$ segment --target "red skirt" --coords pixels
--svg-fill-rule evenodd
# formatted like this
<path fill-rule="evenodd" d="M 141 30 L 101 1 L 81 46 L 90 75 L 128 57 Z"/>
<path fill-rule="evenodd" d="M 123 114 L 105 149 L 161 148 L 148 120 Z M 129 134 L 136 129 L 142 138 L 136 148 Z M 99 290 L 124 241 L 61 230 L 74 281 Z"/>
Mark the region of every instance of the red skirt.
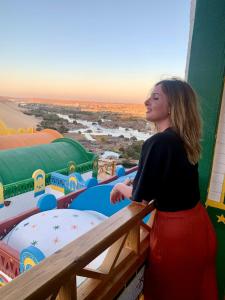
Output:
<path fill-rule="evenodd" d="M 163 212 L 157 211 L 155 217 L 152 229 L 150 235 L 150 250 L 145 274 L 144 289 L 144 300 L 218 300 L 216 277 L 216 237 L 215 232 L 207 213 L 204 207 L 200 203 L 194 208 L 189 210 L 174 212 Z"/>

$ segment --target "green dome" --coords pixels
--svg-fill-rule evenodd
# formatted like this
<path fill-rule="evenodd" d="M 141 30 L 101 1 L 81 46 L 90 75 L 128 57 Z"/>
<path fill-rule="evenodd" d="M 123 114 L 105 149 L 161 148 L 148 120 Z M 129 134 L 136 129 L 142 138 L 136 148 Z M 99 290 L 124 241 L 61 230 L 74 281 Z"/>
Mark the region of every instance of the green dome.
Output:
<path fill-rule="evenodd" d="M 5 185 L 21 181 L 21 180 L 30 179 L 34 171 L 38 169 L 41 169 L 47 174 L 54 171 L 58 171 L 67 168 L 70 161 L 74 161 L 77 166 L 84 163 L 93 161 L 96 157 L 95 154 L 86 151 L 84 147 L 76 141 L 66 138 L 61 138 L 54 141 L 50 144 L 45 144 L 36 146 L 12 149 L 8 150 L 4 150 L 0 151 L 0 178 L 4 186 Z"/>

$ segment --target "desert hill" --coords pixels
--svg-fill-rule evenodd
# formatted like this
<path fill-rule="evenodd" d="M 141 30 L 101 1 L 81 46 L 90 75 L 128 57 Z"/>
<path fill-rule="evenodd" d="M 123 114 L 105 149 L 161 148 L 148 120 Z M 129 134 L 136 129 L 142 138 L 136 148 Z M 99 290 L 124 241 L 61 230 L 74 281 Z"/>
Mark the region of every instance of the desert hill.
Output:
<path fill-rule="evenodd" d="M 36 128 L 37 123 L 38 125 L 38 121 L 34 116 L 30 116 L 23 114 L 23 113 L 20 108 L 19 108 L 17 103 L 9 100 L 8 99 L 0 98 L 0 121 L 4 122 L 7 127 L 10 128 L 16 128 L 14 129 L 23 128 L 29 128 L 31 127 Z"/>

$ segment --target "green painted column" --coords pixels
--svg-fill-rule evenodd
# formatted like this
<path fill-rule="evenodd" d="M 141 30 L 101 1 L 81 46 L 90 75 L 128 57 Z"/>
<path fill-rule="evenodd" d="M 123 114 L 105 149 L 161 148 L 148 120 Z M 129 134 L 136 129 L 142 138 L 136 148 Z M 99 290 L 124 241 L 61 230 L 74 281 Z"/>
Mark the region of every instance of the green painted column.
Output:
<path fill-rule="evenodd" d="M 225 0 L 196 0 L 195 20 L 194 23 L 189 64 L 188 79 L 198 95 L 201 103 L 203 124 L 202 157 L 199 167 L 200 175 L 200 184 L 202 199 L 205 202 L 211 171 L 214 147 L 218 120 L 222 96 L 225 65 Z"/>
<path fill-rule="evenodd" d="M 196 0 L 196 6 L 192 40 L 190 50 L 190 58 L 188 72 L 188 80 L 198 94 L 202 110 L 203 128 L 202 151 L 202 157 L 199 164 L 200 187 L 202 200 L 205 203 L 211 174 L 218 122 L 224 85 L 225 69 L 225 0 Z M 208 211 L 216 230 L 218 243 L 217 264 L 217 274 L 220 300 L 224 299 L 225 295 L 225 226 L 218 218 L 221 214 L 225 215 L 225 211 L 209 206 Z"/>

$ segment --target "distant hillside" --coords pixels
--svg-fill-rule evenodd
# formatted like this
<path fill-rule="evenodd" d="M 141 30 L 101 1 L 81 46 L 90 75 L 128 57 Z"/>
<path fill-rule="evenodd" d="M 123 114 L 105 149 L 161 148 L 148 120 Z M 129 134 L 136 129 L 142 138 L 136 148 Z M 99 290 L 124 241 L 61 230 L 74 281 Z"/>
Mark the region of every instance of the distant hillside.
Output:
<path fill-rule="evenodd" d="M 16 128 L 14 129 L 21 128 L 28 128 L 32 127 L 35 128 L 38 123 L 38 118 L 37 120 L 34 116 L 30 116 L 23 114 L 23 113 L 18 106 L 18 104 L 7 99 L 0 97 L 0 121 L 3 121 L 8 128 Z"/>

